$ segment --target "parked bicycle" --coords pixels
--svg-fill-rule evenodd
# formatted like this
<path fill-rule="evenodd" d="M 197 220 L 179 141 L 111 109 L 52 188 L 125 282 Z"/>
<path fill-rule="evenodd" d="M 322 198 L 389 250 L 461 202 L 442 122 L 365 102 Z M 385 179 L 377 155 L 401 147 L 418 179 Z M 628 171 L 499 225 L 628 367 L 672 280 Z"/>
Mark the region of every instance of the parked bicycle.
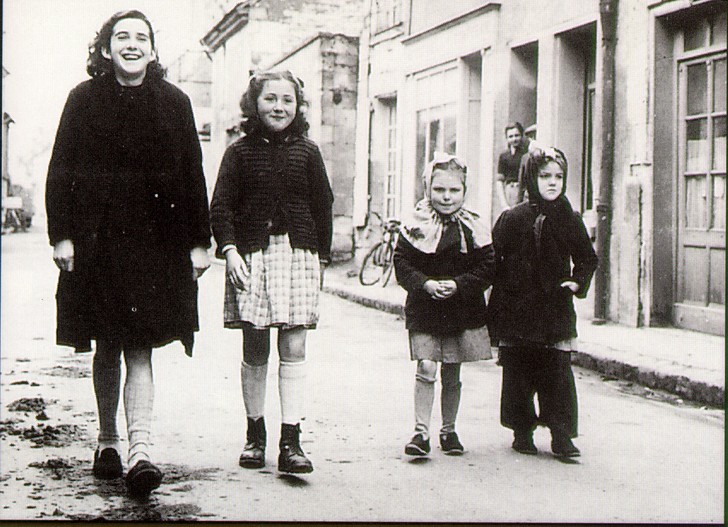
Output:
<path fill-rule="evenodd" d="M 382 224 L 382 238 L 367 254 L 362 263 L 359 274 L 359 280 L 362 285 L 367 286 L 373 285 L 380 282 L 384 288 L 389 282 L 393 269 L 394 263 L 393 259 L 399 233 L 400 221 L 393 218 L 388 219 L 386 222 L 382 222 L 381 217 L 377 214 L 373 212 L 369 214 L 376 216 Z"/>

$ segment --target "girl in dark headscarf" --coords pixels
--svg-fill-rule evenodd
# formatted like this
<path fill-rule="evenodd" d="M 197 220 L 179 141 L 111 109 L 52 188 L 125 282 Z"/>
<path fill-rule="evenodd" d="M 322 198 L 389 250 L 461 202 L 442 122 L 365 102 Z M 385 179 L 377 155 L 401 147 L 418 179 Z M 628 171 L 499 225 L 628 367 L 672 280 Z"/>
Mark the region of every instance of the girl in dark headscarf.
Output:
<path fill-rule="evenodd" d="M 593 274 L 597 265 L 597 258 L 580 215 L 574 211 L 565 195 L 567 171 L 567 163 L 562 151 L 552 148 L 530 152 L 521 167 L 521 178 L 528 192 L 529 200 L 501 214 L 493 230 L 493 240 L 496 256 L 496 274 L 488 312 L 490 334 L 499 348 L 499 361 L 503 369 L 501 401 L 501 423 L 514 431 L 513 449 L 524 454 L 537 454 L 537 449 L 533 441 L 533 431 L 538 423 L 549 427 L 552 435 L 552 451 L 556 456 L 573 457 L 581 454 L 571 439 L 577 436 L 577 401 L 570 354 L 576 346 L 576 316 L 572 297 L 585 298 Z M 540 416 L 536 416 L 533 397 L 537 393 L 539 398 Z"/>

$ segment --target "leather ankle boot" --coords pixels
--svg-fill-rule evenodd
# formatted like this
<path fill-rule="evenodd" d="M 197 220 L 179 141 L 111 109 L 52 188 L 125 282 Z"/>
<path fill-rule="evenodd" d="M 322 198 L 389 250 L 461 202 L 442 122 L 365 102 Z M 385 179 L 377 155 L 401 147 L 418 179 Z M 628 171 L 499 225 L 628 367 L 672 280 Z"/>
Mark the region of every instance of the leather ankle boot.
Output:
<path fill-rule="evenodd" d="M 242 453 L 239 459 L 239 465 L 244 468 L 250 468 L 252 469 L 265 467 L 265 452 L 267 437 L 264 418 L 253 419 L 249 417 L 247 419 L 247 440 Z"/>
<path fill-rule="evenodd" d="M 300 446 L 299 437 L 301 431 L 300 424 L 293 425 L 287 424 L 282 424 L 280 441 L 279 445 L 280 449 L 280 453 L 278 461 L 278 470 L 281 472 L 298 474 L 313 472 L 313 467 L 311 461 L 306 457 Z"/>

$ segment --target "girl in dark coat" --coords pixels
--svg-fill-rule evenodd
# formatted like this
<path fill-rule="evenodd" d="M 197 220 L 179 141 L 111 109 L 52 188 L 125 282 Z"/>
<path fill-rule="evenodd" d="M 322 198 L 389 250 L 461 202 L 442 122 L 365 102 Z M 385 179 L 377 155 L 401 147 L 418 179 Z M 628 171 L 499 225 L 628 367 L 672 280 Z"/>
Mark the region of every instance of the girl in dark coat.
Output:
<path fill-rule="evenodd" d="M 47 178 L 46 199 L 49 238 L 60 273 L 57 295 L 57 342 L 84 351 L 91 350 L 90 340 L 97 340 L 92 373 L 99 417 L 98 447 L 94 457 L 94 475 L 105 479 L 123 475 L 116 418 L 120 392 L 120 359 L 123 351 L 127 369 L 124 394 L 129 444 L 127 484 L 132 493 L 147 494 L 160 483 L 162 474 L 149 460 L 150 428 L 154 390 L 151 359 L 152 349 L 177 340 L 182 342 L 188 355 L 192 355 L 193 333 L 198 330 L 196 279 L 208 268 L 210 240 L 208 208 L 198 139 L 189 97 L 163 79 L 164 70 L 157 61 L 153 30 L 148 19 L 138 11 L 119 12 L 106 21 L 89 48 L 88 73 L 92 78 L 71 90 L 60 121 Z"/>
<path fill-rule="evenodd" d="M 441 448 L 446 455 L 459 455 L 465 451 L 454 428 L 461 395 L 460 363 L 491 358 L 489 338 L 485 324 L 485 289 L 490 286 L 494 267 L 493 249 L 489 230 L 477 213 L 463 208 L 466 186 L 466 167 L 452 155 L 436 154 L 435 158 L 426 168 L 423 175 L 425 197 L 416 205 L 413 218 L 403 225 L 394 256 L 395 270 L 398 282 L 408 293 L 405 307 L 406 327 L 409 331 L 410 358 L 417 361 L 414 399 L 416 424 L 414 437 L 405 447 L 405 454 L 420 456 L 430 452 L 429 431 L 438 361 L 441 363 L 441 401 L 442 425 L 439 436 Z"/>
<path fill-rule="evenodd" d="M 241 381 L 247 420 L 247 440 L 238 463 L 245 468 L 264 467 L 267 438 L 264 415 L 271 328 L 277 328 L 279 362 L 278 379 L 281 415 L 278 470 L 288 473 L 310 473 L 314 467 L 300 447 L 300 422 L 306 390 L 306 335 L 318 322 L 318 296 L 323 268 L 329 262 L 332 237 L 332 193 L 321 154 L 316 144 L 304 136 L 308 126 L 303 114 L 305 103 L 301 82 L 289 72 L 263 72 L 253 76 L 241 102 L 246 135 L 228 147 L 222 160 L 211 204 L 212 229 L 219 248 L 217 256 L 226 260 L 224 323 L 226 328 L 243 329 L 243 360 L 241 366 Z"/>
<path fill-rule="evenodd" d="M 575 349 L 576 317 L 572 297 L 584 298 L 597 265 L 597 258 L 580 215 L 573 211 L 565 195 L 567 170 L 567 163 L 562 151 L 551 149 L 538 149 L 525 156 L 521 176 L 530 199 L 503 213 L 496 222 L 493 233 L 496 261 L 496 275 L 488 309 L 490 335 L 499 345 L 499 361 L 503 369 L 501 401 L 501 423 L 514 431 L 513 449 L 524 454 L 537 454 L 532 435 L 537 421 L 549 427 L 552 435 L 552 450 L 556 456 L 577 457 L 580 452 L 570 439 L 577 436 L 577 401 L 570 352 Z M 538 394 L 540 411 L 537 419 L 534 406 L 534 394 Z"/>

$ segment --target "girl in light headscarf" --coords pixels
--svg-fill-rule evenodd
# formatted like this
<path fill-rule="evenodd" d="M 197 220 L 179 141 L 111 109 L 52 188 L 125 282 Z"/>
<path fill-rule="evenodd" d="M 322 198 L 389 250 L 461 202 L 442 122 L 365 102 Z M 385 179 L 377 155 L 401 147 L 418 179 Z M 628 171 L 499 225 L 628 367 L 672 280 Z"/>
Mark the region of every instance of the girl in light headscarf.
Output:
<path fill-rule="evenodd" d="M 406 327 L 409 331 L 410 357 L 418 362 L 415 380 L 415 434 L 404 450 L 407 455 L 424 456 L 430 452 L 429 431 L 438 361 L 441 364 L 441 403 L 442 423 L 439 438 L 443 453 L 450 455 L 460 455 L 465 451 L 454 428 L 461 395 L 460 369 L 461 363 L 492 358 L 485 322 L 485 290 L 491 285 L 494 269 L 494 256 L 489 229 L 478 214 L 463 207 L 466 190 L 466 167 L 455 156 L 438 154 L 423 172 L 425 196 L 416 206 L 412 218 L 404 223 L 394 256 L 395 272 L 399 283 L 408 293 L 405 307 Z"/>

